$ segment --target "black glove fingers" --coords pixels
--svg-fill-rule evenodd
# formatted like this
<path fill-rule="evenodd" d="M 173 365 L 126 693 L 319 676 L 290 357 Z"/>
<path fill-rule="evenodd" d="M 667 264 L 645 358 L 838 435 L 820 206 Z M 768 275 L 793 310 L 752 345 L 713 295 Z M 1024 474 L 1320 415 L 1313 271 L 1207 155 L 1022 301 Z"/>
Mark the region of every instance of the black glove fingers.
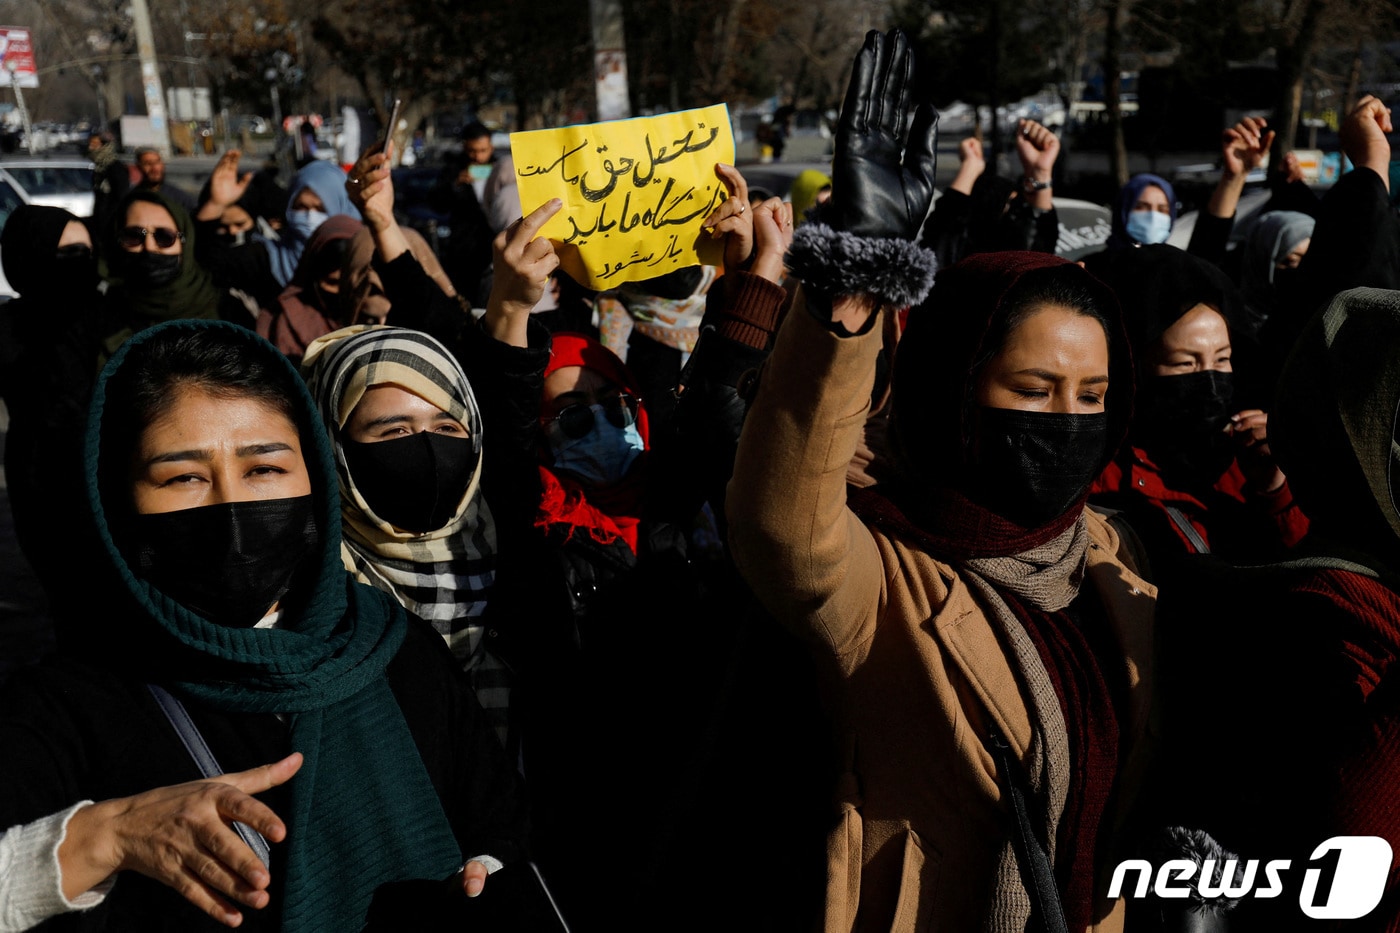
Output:
<path fill-rule="evenodd" d="M 839 122 L 850 136 L 859 137 L 865 135 L 868 124 L 871 93 L 878 75 L 883 43 L 881 34 L 874 29 L 867 33 L 864 44 L 854 62 Z"/>
<path fill-rule="evenodd" d="M 894 41 L 897 51 L 895 57 L 890 98 L 893 110 L 890 125 L 890 131 L 899 144 L 902 156 L 907 146 L 913 113 L 911 99 L 914 88 L 915 56 L 902 30 L 894 30 Z"/>
<path fill-rule="evenodd" d="M 932 104 L 925 102 L 918 105 L 914 111 L 904 158 L 904 173 L 906 181 L 906 197 L 909 201 L 911 215 L 917 214 L 921 205 L 925 215 L 931 201 L 935 178 L 938 112 Z M 915 220 L 923 221 L 921 214 Z"/>

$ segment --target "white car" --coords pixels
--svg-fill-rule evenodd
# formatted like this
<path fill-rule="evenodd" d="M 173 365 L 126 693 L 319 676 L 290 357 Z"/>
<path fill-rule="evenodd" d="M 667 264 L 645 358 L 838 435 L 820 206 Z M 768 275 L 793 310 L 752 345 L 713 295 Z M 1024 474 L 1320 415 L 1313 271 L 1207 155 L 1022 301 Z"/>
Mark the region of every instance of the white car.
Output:
<path fill-rule="evenodd" d="M 0 229 L 18 206 L 25 203 L 62 208 L 81 218 L 91 217 L 94 206 L 93 181 L 94 168 L 91 162 L 83 159 L 18 159 L 0 161 Z M 0 298 L 13 298 L 16 294 L 0 271 Z"/>

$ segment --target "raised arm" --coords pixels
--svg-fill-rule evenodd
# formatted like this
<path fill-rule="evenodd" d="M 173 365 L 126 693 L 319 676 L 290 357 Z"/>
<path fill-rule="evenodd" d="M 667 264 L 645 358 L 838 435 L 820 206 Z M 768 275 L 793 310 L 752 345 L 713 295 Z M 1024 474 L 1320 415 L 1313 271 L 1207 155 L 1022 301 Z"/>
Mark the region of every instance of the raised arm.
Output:
<path fill-rule="evenodd" d="M 902 33 L 886 36 L 871 32 L 855 63 L 838 130 L 832 201 L 824 221 L 797 230 L 789 262 L 804 283 L 779 335 L 741 436 L 727 507 L 734 560 L 758 596 L 779 619 L 844 656 L 857 652 L 873 632 L 882 596 L 884 573 L 873 537 L 846 506 L 845 469 L 862 435 L 882 334 L 873 325 L 882 305 L 896 307 L 918 302 L 931 284 L 932 266 L 927 252 L 913 244 L 932 197 L 937 113 L 912 99 L 912 57 Z"/>
<path fill-rule="evenodd" d="M 1222 163 L 1221 177 L 1208 202 L 1205 210 L 1199 217 L 1187 250 L 1218 266 L 1223 262 L 1239 201 L 1249 173 L 1261 165 L 1273 142 L 1276 133 L 1267 129 L 1267 122 L 1261 118 L 1247 117 L 1222 133 L 1221 151 Z"/>

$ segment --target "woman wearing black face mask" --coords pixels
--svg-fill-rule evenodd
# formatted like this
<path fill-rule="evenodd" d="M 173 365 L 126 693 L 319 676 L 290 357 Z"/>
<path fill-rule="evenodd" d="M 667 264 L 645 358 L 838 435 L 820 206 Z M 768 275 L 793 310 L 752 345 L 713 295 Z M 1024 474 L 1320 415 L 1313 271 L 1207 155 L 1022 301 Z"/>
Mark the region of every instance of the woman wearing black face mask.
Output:
<path fill-rule="evenodd" d="M 1241 298 L 1223 273 L 1205 261 L 1170 246 L 1148 246 L 1124 255 L 1109 271 L 1109 280 L 1125 310 L 1138 376 L 1138 395 L 1128 441 L 1091 491 L 1096 503 L 1123 511 L 1143 539 L 1156 570 L 1164 573 L 1182 555 L 1212 551 L 1228 557 L 1264 558 L 1298 542 L 1307 531 L 1307 523 L 1269 449 L 1266 413 L 1249 403 L 1261 393 L 1250 380 L 1257 362 Z"/>
<path fill-rule="evenodd" d="M 924 298 L 926 256 L 912 247 L 932 194 L 936 116 L 911 96 L 913 67 L 903 36 L 870 34 L 857 60 L 838 131 L 830 223 L 799 227 L 788 260 L 804 284 L 780 332 L 744 427 L 729 493 L 730 543 L 738 567 L 765 605 L 813 646 L 826 673 L 842 757 L 841 821 L 828 839 L 827 927 L 865 931 L 1056 929 L 1121 929 L 1122 913 L 1103 900 L 1095 875 L 1118 856 L 1116 831 L 1135 797 L 1146 744 L 1153 589 L 1135 574 L 1112 527 L 1084 506 L 1089 486 L 1125 432 L 1132 394 L 1131 370 L 1116 303 L 1106 289 L 1077 265 L 1040 253 L 983 253 L 940 272 L 931 296 L 912 312 L 894 364 L 891 447 L 899 477 L 847 499 L 845 469 L 859 441 L 881 344 L 880 315 Z M 1024 820 L 1012 815 L 1015 792 L 1031 802 Z"/>
<path fill-rule="evenodd" d="M 109 290 L 103 349 L 108 355 L 132 334 L 155 323 L 175 319 L 223 319 L 249 327 L 253 326 L 255 310 L 228 289 L 220 288 L 195 257 L 194 224 L 184 208 L 157 192 L 135 189 L 125 198 L 103 245 L 102 257 L 113 285 Z"/>
<path fill-rule="evenodd" d="M 339 330 L 313 341 L 303 361 L 308 382 L 331 434 L 340 482 L 344 530 L 343 561 L 356 577 L 393 595 L 406 609 L 434 625 L 472 681 L 500 739 L 506 740 L 510 682 L 508 671 L 491 650 L 490 598 L 496 575 L 497 532 L 480 485 L 483 428 L 476 399 L 459 363 L 444 346 L 428 335 L 400 328 L 356 326 Z"/>
<path fill-rule="evenodd" d="M 85 223 L 61 208 L 22 204 L 7 218 L 0 241 L 6 278 L 21 297 L 0 307 L 0 389 L 10 418 L 5 447 L 5 471 L 18 541 L 56 609 L 74 556 L 74 541 L 51 534 L 54 527 L 81 528 L 86 514 L 81 502 L 81 448 L 86 411 L 95 373 L 95 343 L 101 299 L 91 239 Z"/>
<path fill-rule="evenodd" d="M 1 825 L 24 827 L 21 841 L 34 858 L 6 865 L 5 891 L 49 892 L 28 902 L 28 924 L 65 909 L 91 908 L 103 929 L 219 929 L 221 924 L 286 931 L 359 929 L 381 884 L 421 878 L 480 891 L 493 860 L 519 855 L 522 827 L 514 774 L 439 637 L 384 593 L 349 580 L 340 561 L 340 507 L 334 459 L 308 392 L 277 350 L 246 330 L 217 322 L 174 322 L 140 333 L 119 350 L 101 376 L 94 396 L 85 462 L 90 517 L 103 543 L 105 567 L 85 567 L 88 610 L 96 621 L 84 651 L 16 675 L 0 700 Z M 214 762 L 199 760 L 201 741 Z M 234 819 L 256 832 L 235 832 Z"/>

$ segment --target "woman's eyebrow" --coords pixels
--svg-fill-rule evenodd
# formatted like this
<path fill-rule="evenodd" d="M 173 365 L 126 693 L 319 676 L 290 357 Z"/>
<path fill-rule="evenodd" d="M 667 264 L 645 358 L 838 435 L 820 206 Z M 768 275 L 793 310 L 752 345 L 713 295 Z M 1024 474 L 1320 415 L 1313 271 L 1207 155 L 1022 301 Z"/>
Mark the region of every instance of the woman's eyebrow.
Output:
<path fill-rule="evenodd" d="M 284 442 L 265 442 L 240 447 L 236 449 L 237 456 L 241 457 L 265 455 L 271 453 L 289 451 L 293 449 L 290 445 Z"/>
<path fill-rule="evenodd" d="M 414 420 L 411 415 L 399 413 L 400 414 L 391 414 L 372 419 L 362 425 L 362 429 L 367 429 L 394 424 L 406 423 L 410 423 Z"/>
<path fill-rule="evenodd" d="M 213 459 L 212 451 L 205 449 L 189 449 L 191 450 L 172 451 L 156 455 L 146 460 L 143 466 L 148 468 L 159 463 L 191 461 L 207 462 Z"/>

